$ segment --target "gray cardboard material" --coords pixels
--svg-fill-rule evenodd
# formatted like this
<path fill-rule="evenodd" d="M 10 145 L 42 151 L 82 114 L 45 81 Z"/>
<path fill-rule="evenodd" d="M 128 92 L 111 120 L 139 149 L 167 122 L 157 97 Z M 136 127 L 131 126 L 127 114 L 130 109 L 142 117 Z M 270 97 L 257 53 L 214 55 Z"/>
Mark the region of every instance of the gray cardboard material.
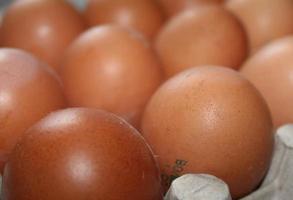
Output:
<path fill-rule="evenodd" d="M 72 3 L 76 6 L 76 8 L 80 10 L 84 10 L 86 6 L 88 0 L 67 0 Z"/>
<path fill-rule="evenodd" d="M 277 130 L 276 137 L 276 141 L 275 150 L 271 166 L 267 175 L 264 181 L 261 186 L 258 190 L 247 197 L 241 200 L 292 200 L 293 198 L 293 125 L 285 125 Z"/>
<path fill-rule="evenodd" d="M 165 200 L 231 200 L 231 199 L 228 187 L 223 181 L 215 177 L 210 175 L 200 174 L 194 175 L 196 174 L 188 174 L 182 176 L 174 181 L 173 182 L 170 189 L 166 195 Z"/>

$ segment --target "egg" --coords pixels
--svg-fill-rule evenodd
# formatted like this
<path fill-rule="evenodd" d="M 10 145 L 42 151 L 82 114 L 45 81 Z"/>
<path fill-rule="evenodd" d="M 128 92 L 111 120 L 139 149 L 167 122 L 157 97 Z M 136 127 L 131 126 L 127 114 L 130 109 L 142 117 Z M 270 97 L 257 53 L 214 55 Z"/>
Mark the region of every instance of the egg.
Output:
<path fill-rule="evenodd" d="M 69 48 L 65 56 L 61 72 L 61 76 L 64 83 L 65 94 L 71 107 L 89 107 L 100 108 L 118 114 L 137 127 L 140 121 L 140 118 L 146 104 L 150 97 L 160 84 L 162 80 L 161 66 L 150 45 L 142 36 L 133 30 L 114 25 L 104 25 L 106 26 L 96 27 L 89 30 L 80 36 Z"/>
<path fill-rule="evenodd" d="M 0 48 L 0 171 L 2 172 L 4 164 L 16 143 L 21 137 L 26 130 L 29 127 L 48 113 L 66 106 L 65 99 L 62 90 L 62 86 L 59 77 L 44 63 L 37 59 L 32 55 L 21 50 L 5 48 Z"/>
<path fill-rule="evenodd" d="M 254 86 L 237 72 L 228 68 L 213 66 L 202 66 L 186 70 L 171 78 L 158 89 L 149 102 L 143 117 L 142 126 L 142 134 L 150 145 L 157 156 L 162 173 L 164 187 L 168 187 L 174 178 L 187 173 L 204 173 L 213 175 L 225 181 L 229 186 L 233 199 L 237 199 L 246 195 L 253 191 L 259 184 L 266 173 L 270 163 L 274 141 L 272 122 L 269 110 L 263 98 Z"/>
<path fill-rule="evenodd" d="M 52 67 L 58 71 L 63 54 L 65 50 L 68 46 L 86 27 L 81 15 L 68 3 L 62 0 L 23 0 L 14 2 L 6 9 L 3 20 L 1 39 L 1 46 L 19 48 L 23 49 L 32 53 L 47 63 Z"/>
<path fill-rule="evenodd" d="M 254 54 L 259 49 L 266 44 L 270 42 L 275 39 L 280 38 L 287 35 L 293 34 L 293 1 L 289 0 L 227 0 L 227 6 L 241 21 L 244 25 L 249 36 L 250 54 Z"/>
<path fill-rule="evenodd" d="M 158 54 L 163 63 L 165 72 L 169 77 L 185 69 L 201 65 L 220 65 L 236 69 L 240 66 L 246 57 L 247 53 L 247 37 L 241 24 L 234 15 L 220 6 L 200 6 L 184 12 L 171 19 L 162 29 L 158 35 L 155 42 L 155 47 Z"/>
<path fill-rule="evenodd" d="M 173 16 L 185 10 L 186 9 L 190 9 L 191 7 L 203 4 L 210 3 L 222 4 L 225 0 L 158 0 L 158 1 L 165 11 L 168 16 Z"/>
<path fill-rule="evenodd" d="M 1 46 L 2 41 L 1 43 L 2 35 L 1 37 L 2 33 L 2 15 L 0 13 L 0 44 Z M 0 48 L 1 48 L 2 47 L 0 47 Z"/>
<path fill-rule="evenodd" d="M 74 108 L 59 111 L 49 115 L 33 126 L 29 130 L 21 141 L 17 145 L 10 158 L 4 173 L 3 180 L 2 200 L 18 200 L 20 199 L 41 200 L 82 200 L 86 199 L 123 200 L 162 200 L 159 171 L 151 150 L 139 133 L 127 123 L 114 115 L 106 112 L 93 109 L 81 108 Z"/>
<path fill-rule="evenodd" d="M 122 26 L 131 27 L 139 31 L 151 40 L 154 37 L 162 25 L 164 20 L 164 17 L 162 12 L 155 0 L 89 0 L 87 7 L 85 11 L 85 18 L 89 25 L 93 26 L 103 24 L 108 24 L 108 23 L 121 25 Z"/>
<path fill-rule="evenodd" d="M 271 111 L 275 128 L 285 124 L 293 122 L 293 111 L 292 107 L 293 91 L 293 83 L 292 79 L 293 71 L 293 38 L 291 35 L 290 37 L 279 39 L 271 43 L 264 47 L 256 53 L 243 65 L 241 69 L 241 73 L 255 85 L 259 90 L 267 101 Z"/>

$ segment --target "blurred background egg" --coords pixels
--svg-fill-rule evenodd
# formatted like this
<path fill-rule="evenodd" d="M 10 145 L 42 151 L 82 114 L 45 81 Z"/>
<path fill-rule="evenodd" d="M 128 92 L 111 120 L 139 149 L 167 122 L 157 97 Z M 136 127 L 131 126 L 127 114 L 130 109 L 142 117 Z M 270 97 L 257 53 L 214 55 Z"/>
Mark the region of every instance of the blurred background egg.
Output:
<path fill-rule="evenodd" d="M 128 200 L 162 200 L 159 171 L 151 150 L 139 133 L 127 123 L 112 114 L 93 109 L 78 108 L 74 109 L 68 109 L 53 113 L 43 119 L 31 128 L 17 145 L 9 160 L 4 172 L 3 181 L 3 185 L 2 200 L 18 200 L 22 199 L 39 200 L 79 200 L 86 199 L 115 200 L 119 199 Z"/>
<path fill-rule="evenodd" d="M 92 26 L 110 23 L 133 28 L 140 32 L 150 39 L 154 37 L 163 23 L 164 17 L 162 12 L 158 4 L 155 0 L 89 0 L 85 12 L 85 18 L 89 25 Z"/>
<path fill-rule="evenodd" d="M 276 128 L 287 123 L 293 123 L 293 109 L 292 105 L 293 95 L 293 36 L 281 39 L 280 39 L 273 42 L 264 47 L 253 55 L 241 68 L 241 73 L 255 85 L 259 90 L 267 101 L 271 111 L 275 127 Z"/>
<path fill-rule="evenodd" d="M 61 74 L 62 79 L 64 83 L 65 91 L 70 106 L 78 106 L 100 108 L 118 114 L 137 127 L 139 123 L 141 115 L 147 102 L 162 80 L 161 66 L 148 42 L 139 34 L 133 30 L 114 25 L 108 25 L 90 29 L 79 37 L 69 48 L 64 59 Z"/>
<path fill-rule="evenodd" d="M 227 0 L 227 6 L 241 21 L 244 25 L 249 37 L 250 53 L 253 54 L 260 48 L 264 45 L 273 40 L 293 33 L 293 0 Z"/>
<path fill-rule="evenodd" d="M 1 46 L 20 48 L 28 51 L 50 64 L 55 69 L 58 71 L 63 54 L 65 50 L 68 46 L 86 27 L 81 15 L 67 2 L 63 0 L 20 0 L 12 3 L 5 11 L 3 19 L 1 38 Z"/>
<path fill-rule="evenodd" d="M 48 66 L 31 55 L 21 50 L 1 48 L 0 51 L 0 171 L 2 172 L 4 164 L 7 158 L 15 144 L 23 134 L 30 126 L 50 112 L 65 107 L 66 105 L 62 90 L 62 86 L 58 77 Z"/>
<path fill-rule="evenodd" d="M 217 176 L 226 182 L 229 186 L 233 199 L 237 199 L 250 193 L 259 185 L 269 166 L 271 158 L 274 142 L 272 123 L 268 107 L 260 94 L 253 85 L 237 72 L 227 68 L 211 66 L 205 66 L 189 69 L 171 78 L 158 89 L 149 102 L 143 117 L 142 126 L 142 134 L 150 145 L 158 159 L 163 176 L 164 187 L 168 187 L 174 178 L 187 173 L 205 173 Z"/>
<path fill-rule="evenodd" d="M 170 17 L 175 15 L 183 11 L 202 4 L 212 4 L 210 3 L 216 4 L 220 4 L 224 2 L 226 0 L 157 0 L 160 4 L 164 10 L 166 14 Z"/>
<path fill-rule="evenodd" d="M 162 29 L 158 35 L 155 42 L 155 47 L 160 59 L 161 59 L 167 76 L 171 76 L 187 68 L 202 65 L 221 65 L 236 69 L 240 66 L 246 57 L 247 53 L 247 41 L 245 32 L 241 24 L 235 16 L 220 6 L 200 6 L 184 12 L 171 19 Z"/>
<path fill-rule="evenodd" d="M 0 16 L 0 43 L 1 45 L 2 35 L 1 37 L 2 33 L 2 16 Z"/>

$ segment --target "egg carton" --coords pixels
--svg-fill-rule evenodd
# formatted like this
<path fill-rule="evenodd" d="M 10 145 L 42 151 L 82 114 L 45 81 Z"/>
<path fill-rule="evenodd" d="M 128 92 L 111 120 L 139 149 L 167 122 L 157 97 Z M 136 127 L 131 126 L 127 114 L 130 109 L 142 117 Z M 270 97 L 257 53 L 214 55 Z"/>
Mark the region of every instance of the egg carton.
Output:
<path fill-rule="evenodd" d="M 245 197 L 240 200 L 293 200 L 293 125 L 287 125 L 278 129 L 275 138 L 275 148 L 271 166 L 265 179 L 259 188 L 254 192 L 246 197 Z M 187 174 L 174 180 L 164 200 L 231 200 L 231 198 L 227 184 L 223 181 L 211 175 L 199 174 Z"/>

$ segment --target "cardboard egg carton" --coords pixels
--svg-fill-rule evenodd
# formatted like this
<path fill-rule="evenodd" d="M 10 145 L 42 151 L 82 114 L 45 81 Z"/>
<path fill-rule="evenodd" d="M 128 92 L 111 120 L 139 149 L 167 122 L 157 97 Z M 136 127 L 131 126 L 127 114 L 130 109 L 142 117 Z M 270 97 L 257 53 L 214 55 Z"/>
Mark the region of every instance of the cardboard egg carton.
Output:
<path fill-rule="evenodd" d="M 231 198 L 227 184 L 221 180 L 213 176 L 204 174 L 188 174 L 174 180 L 170 188 L 165 197 L 165 200 L 231 200 Z"/>
<path fill-rule="evenodd" d="M 275 138 L 275 148 L 271 166 L 265 179 L 258 190 L 240 200 L 293 200 L 293 125 L 287 125 L 278 129 Z M 164 200 L 231 200 L 228 187 L 223 181 L 213 176 L 200 174 L 188 174 L 176 179 L 172 184 Z"/>

